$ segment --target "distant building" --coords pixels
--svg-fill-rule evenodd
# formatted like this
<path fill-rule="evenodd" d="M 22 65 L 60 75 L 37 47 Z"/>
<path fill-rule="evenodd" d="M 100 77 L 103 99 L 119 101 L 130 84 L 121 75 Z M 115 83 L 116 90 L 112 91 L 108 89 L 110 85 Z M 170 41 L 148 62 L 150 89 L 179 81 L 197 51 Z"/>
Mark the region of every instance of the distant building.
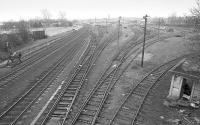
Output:
<path fill-rule="evenodd" d="M 44 29 L 42 28 L 38 28 L 36 29 L 32 29 L 31 32 L 32 37 L 34 40 L 43 39 L 47 37 Z"/>

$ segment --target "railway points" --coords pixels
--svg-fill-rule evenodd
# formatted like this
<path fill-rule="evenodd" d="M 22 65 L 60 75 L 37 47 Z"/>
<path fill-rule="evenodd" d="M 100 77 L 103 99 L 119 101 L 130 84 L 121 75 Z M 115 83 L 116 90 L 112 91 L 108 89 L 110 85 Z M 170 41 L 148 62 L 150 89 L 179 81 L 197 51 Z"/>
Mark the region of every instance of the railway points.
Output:
<path fill-rule="evenodd" d="M 66 36 L 58 37 L 34 49 L 23 58 L 23 63 L 14 67 L 10 73 L 0 79 L 2 92 L 9 90 L 9 87 L 14 88 L 18 86 L 12 83 L 20 80 L 21 75 L 25 75 L 30 72 L 36 67 L 43 63 L 43 66 L 49 60 L 54 59 L 44 71 L 40 71 L 39 76 L 35 76 L 30 85 L 22 86 L 23 90 L 20 87 L 21 94 L 5 105 L 6 110 L 2 109 L 0 123 L 5 124 L 26 124 L 49 125 L 53 124 L 72 125 L 79 124 L 94 125 L 98 124 L 102 125 L 109 124 L 109 125 L 122 124 L 132 125 L 133 124 L 142 124 L 144 118 L 141 113 L 146 105 L 146 100 L 148 100 L 149 94 L 155 85 L 159 87 L 159 81 L 167 74 L 169 69 L 178 62 L 176 61 L 184 57 L 177 58 L 190 52 L 185 47 L 186 41 L 181 43 L 182 38 L 176 37 L 179 32 L 171 33 L 163 31 L 159 33 L 159 41 L 155 29 L 148 29 L 145 48 L 144 58 L 144 68 L 140 67 L 139 63 L 141 59 L 142 44 L 143 36 L 141 28 L 142 27 L 127 25 L 122 34 L 119 34 L 119 49 L 116 50 L 118 34 L 115 26 L 109 28 L 99 25 L 94 27 L 90 26 L 83 27 L 75 32 L 72 32 Z M 176 51 L 176 44 L 179 44 L 183 51 Z M 79 50 L 86 45 L 86 48 L 74 57 Z M 33 86 L 33 91 L 26 89 Z M 170 46 L 171 52 L 165 53 L 169 48 Z M 161 65 L 156 69 L 151 72 L 149 72 L 159 65 Z M 155 47 L 159 47 L 159 51 L 155 51 Z M 176 60 L 167 62 L 173 58 Z M 93 32 L 89 32 L 91 27 Z M 20 108 L 23 112 L 18 112 Z M 69 63 L 70 66 L 65 67 Z"/>

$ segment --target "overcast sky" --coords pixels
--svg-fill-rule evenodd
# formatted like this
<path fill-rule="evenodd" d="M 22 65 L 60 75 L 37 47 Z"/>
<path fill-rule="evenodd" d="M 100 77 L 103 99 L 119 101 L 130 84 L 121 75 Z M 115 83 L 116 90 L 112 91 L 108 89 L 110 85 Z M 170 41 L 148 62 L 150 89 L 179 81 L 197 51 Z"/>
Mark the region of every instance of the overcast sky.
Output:
<path fill-rule="evenodd" d="M 52 18 L 58 18 L 58 11 L 63 11 L 66 13 L 66 17 L 71 20 L 72 19 L 86 19 L 103 18 L 108 16 L 108 13 L 111 18 L 120 16 L 125 17 L 141 17 L 146 14 L 150 15 L 152 17 L 156 16 L 161 17 L 165 17 L 170 15 L 175 12 L 178 15 L 189 14 L 189 9 L 195 6 L 195 0 L 0 0 L 0 21 L 12 20 L 27 19 L 38 17 L 42 17 L 41 12 L 42 9 L 46 9 L 52 14 Z"/>

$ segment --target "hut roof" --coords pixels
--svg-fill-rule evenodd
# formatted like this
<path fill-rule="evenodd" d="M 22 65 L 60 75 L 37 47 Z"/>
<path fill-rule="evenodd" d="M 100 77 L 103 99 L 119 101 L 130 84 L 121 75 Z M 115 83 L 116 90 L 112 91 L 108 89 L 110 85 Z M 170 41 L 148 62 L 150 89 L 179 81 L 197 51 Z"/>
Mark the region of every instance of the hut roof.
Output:
<path fill-rule="evenodd" d="M 200 58 L 196 58 L 192 57 L 190 58 L 186 58 L 182 60 L 170 70 L 170 71 L 178 74 L 183 76 L 196 78 L 199 79 L 200 79 Z"/>

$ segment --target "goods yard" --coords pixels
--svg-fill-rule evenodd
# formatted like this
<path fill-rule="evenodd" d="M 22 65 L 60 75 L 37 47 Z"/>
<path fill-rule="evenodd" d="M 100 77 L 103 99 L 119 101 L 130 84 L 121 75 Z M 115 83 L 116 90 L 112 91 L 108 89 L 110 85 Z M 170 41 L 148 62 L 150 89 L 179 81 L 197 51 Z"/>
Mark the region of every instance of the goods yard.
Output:
<path fill-rule="evenodd" d="M 171 86 L 176 86 L 177 83 L 173 83 L 170 73 L 181 60 L 195 58 L 199 59 L 198 50 L 195 46 L 195 42 L 190 39 L 193 32 L 190 28 L 185 28 L 173 27 L 173 33 L 166 28 L 161 30 L 152 26 L 147 28 L 147 34 L 144 36 L 144 28 L 140 24 L 134 25 L 128 21 L 118 26 L 116 22 L 108 25 L 97 24 L 99 25 L 84 24 L 78 29 L 65 32 L 58 35 L 50 36 L 44 40 L 42 40 L 37 44 L 18 49 L 16 52 L 22 52 L 21 63 L 15 63 L 0 68 L 0 125 L 95 125 L 139 125 L 172 124 L 198 124 L 200 115 L 198 112 L 199 100 L 191 101 L 185 100 L 181 103 L 171 104 L 167 94 L 177 91 Z M 194 91 L 197 97 L 199 89 L 195 88 Z M 44 36 L 44 32 L 37 32 L 41 35 Z M 182 105 L 187 101 L 189 105 Z M 186 90 L 182 90 L 184 95 Z M 144 46 L 144 37 L 146 41 Z M 196 65 L 200 65 L 198 61 Z M 195 86 L 199 86 L 196 82 Z"/>

